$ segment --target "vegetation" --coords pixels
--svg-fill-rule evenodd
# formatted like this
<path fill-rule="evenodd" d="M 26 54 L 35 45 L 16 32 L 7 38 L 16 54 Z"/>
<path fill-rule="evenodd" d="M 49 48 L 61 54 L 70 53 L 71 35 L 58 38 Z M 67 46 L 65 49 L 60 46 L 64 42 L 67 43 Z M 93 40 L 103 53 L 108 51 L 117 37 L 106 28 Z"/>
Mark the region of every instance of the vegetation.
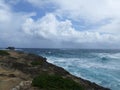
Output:
<path fill-rule="evenodd" d="M 60 77 L 62 76 L 54 75 L 43 74 L 41 75 L 40 75 L 37 77 L 33 79 L 32 84 L 34 86 L 39 88 L 43 90 L 84 90 L 83 87 L 71 79 L 65 78 Z"/>
<path fill-rule="evenodd" d="M 34 66 L 41 65 L 42 62 L 38 61 L 32 61 L 31 64 L 32 65 Z"/>
<path fill-rule="evenodd" d="M 5 56 L 3 55 L 8 55 L 10 54 L 6 51 L 2 50 L 0 50 L 0 55 Z"/>

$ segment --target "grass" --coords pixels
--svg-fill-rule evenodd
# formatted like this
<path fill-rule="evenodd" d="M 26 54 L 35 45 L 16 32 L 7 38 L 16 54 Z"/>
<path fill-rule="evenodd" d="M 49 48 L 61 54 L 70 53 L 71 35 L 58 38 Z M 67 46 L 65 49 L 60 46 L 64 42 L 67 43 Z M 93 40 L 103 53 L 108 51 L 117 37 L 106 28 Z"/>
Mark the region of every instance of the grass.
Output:
<path fill-rule="evenodd" d="M 42 74 L 44 75 L 39 75 L 39 76 L 33 79 L 32 84 L 34 86 L 39 88 L 43 90 L 84 90 L 83 87 L 71 79 L 66 78 L 62 78 L 61 76 L 54 75 Z"/>
<path fill-rule="evenodd" d="M 40 65 L 43 63 L 39 61 L 33 61 L 32 60 L 31 65 L 35 66 Z"/>
<path fill-rule="evenodd" d="M 0 55 L 5 56 L 5 55 L 9 55 L 10 54 L 6 51 L 2 50 L 0 50 Z"/>

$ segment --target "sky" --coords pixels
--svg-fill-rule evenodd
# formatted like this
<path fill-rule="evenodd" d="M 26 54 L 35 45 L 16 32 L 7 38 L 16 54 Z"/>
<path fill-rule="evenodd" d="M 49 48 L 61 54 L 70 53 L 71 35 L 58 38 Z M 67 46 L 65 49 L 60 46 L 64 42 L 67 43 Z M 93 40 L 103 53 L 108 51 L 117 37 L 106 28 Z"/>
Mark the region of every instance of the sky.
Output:
<path fill-rule="evenodd" d="M 11 46 L 23 48 L 77 48 L 108 49 L 120 49 L 120 0 L 0 0 L 0 47 L 4 47 Z"/>

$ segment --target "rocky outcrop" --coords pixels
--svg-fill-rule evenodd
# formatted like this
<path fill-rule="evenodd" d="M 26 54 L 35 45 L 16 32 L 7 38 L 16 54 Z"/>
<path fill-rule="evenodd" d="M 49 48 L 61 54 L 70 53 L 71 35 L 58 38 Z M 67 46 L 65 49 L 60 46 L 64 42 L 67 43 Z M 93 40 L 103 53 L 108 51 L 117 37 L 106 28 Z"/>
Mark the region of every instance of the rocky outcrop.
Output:
<path fill-rule="evenodd" d="M 0 55 L 0 90 L 40 90 L 37 88 L 32 86 L 31 83 L 33 78 L 39 75 L 44 73 L 52 75 L 57 75 L 61 76 L 65 78 L 69 78 L 73 80 L 85 88 L 85 90 L 109 90 L 109 89 L 102 87 L 96 84 L 91 82 L 78 77 L 72 75 L 68 72 L 62 68 L 54 65 L 46 61 L 47 59 L 43 57 L 37 55 L 25 53 L 24 52 L 14 51 L 9 50 L 5 52 L 7 52 L 10 54 L 8 55 Z M 11 84 L 9 84 L 9 82 L 14 82 Z"/>
<path fill-rule="evenodd" d="M 15 47 L 8 47 L 5 49 L 11 50 L 15 50 Z"/>

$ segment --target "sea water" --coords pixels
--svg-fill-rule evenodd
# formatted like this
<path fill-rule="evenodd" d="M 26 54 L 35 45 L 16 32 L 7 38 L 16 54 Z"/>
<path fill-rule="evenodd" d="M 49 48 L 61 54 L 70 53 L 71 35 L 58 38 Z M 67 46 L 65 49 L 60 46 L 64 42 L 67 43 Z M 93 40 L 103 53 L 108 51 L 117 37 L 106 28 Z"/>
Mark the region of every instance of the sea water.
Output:
<path fill-rule="evenodd" d="M 79 49 L 21 49 L 24 51 L 37 54 L 42 56 L 46 57 L 48 62 L 52 63 L 61 67 L 62 67 L 68 71 L 72 74 L 82 78 L 88 80 L 92 82 L 94 82 L 102 86 L 107 87 L 113 90 L 120 90 L 120 50 L 101 50 Z"/>

